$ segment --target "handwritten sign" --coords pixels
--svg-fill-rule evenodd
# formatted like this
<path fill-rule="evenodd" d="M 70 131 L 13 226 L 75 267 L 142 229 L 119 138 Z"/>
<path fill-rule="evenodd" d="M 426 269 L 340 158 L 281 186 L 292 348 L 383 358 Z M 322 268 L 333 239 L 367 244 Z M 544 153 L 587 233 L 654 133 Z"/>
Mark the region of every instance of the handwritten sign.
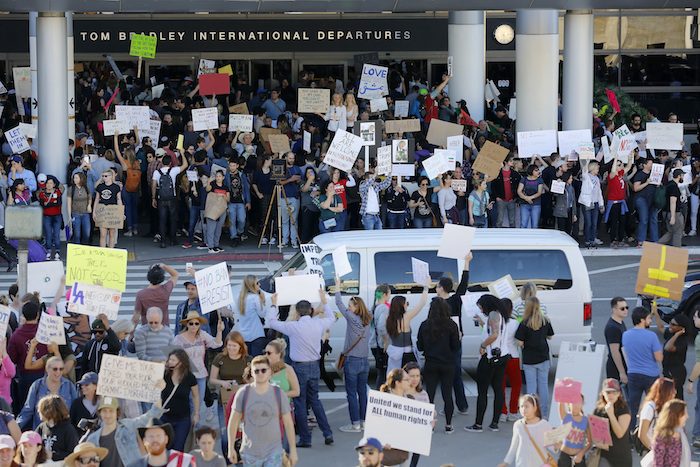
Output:
<path fill-rule="evenodd" d="M 654 163 L 651 170 L 649 179 L 651 184 L 656 185 L 661 185 L 664 174 L 665 166 L 664 164 L 658 164 Z"/>
<path fill-rule="evenodd" d="M 555 194 L 564 194 L 565 190 L 566 183 L 560 180 L 552 180 L 551 192 Z"/>
<path fill-rule="evenodd" d="M 63 319 L 61 316 L 53 315 L 49 315 L 47 312 L 42 313 L 37 327 L 36 338 L 38 342 L 47 345 L 53 343 L 60 345 L 66 345 L 64 326 L 63 323 Z"/>
<path fill-rule="evenodd" d="M 103 354 L 98 379 L 97 394 L 104 397 L 111 397 L 144 402 L 155 402 L 160 401 L 165 368 L 164 363 L 152 362 L 107 354 Z"/>
<path fill-rule="evenodd" d="M 129 55 L 139 57 L 149 58 L 152 59 L 156 57 L 157 37 L 143 34 L 132 34 Z"/>
<path fill-rule="evenodd" d="M 638 146 L 633 134 L 625 124 L 620 127 L 613 132 L 613 146 L 620 160 L 626 161 L 630 155 Z"/>
<path fill-rule="evenodd" d="M 148 106 L 136 106 L 116 105 L 115 108 L 116 119 L 127 125 L 130 131 L 135 127 L 139 129 L 150 129 L 150 112 Z"/>
<path fill-rule="evenodd" d="M 426 172 L 427 177 L 432 180 L 436 178 L 442 174 L 450 170 L 449 163 L 446 157 L 445 158 L 443 154 L 439 153 L 422 161 L 422 163 L 424 168 Z"/>
<path fill-rule="evenodd" d="M 352 267 L 348 258 L 347 249 L 344 245 L 335 249 L 332 254 L 333 261 L 335 272 L 338 276 L 338 277 L 342 277 L 352 272 Z"/>
<path fill-rule="evenodd" d="M 16 95 L 21 98 L 32 98 L 32 84 L 31 71 L 30 67 L 15 67 L 12 69 L 13 75 L 13 83 L 14 81 Z"/>
<path fill-rule="evenodd" d="M 298 109 L 299 113 L 320 113 L 324 114 L 328 111 L 330 100 L 330 90 L 326 88 L 298 88 Z"/>
<path fill-rule="evenodd" d="M 376 126 L 375 122 L 360 122 L 360 136 L 363 142 L 363 146 L 373 146 L 376 144 L 375 139 Z"/>
<path fill-rule="evenodd" d="M 387 81 L 388 73 L 388 68 L 381 66 L 368 64 L 364 63 L 363 66 L 357 97 L 359 98 L 371 100 L 380 98 L 389 94 Z"/>
<path fill-rule="evenodd" d="M 429 265 L 428 263 L 413 257 L 411 258 L 412 270 L 413 282 L 417 284 L 424 285 L 430 280 Z"/>
<path fill-rule="evenodd" d="M 370 106 L 371 112 L 379 112 L 388 110 L 388 105 L 386 99 L 387 98 L 382 97 L 380 98 L 370 100 Z"/>
<path fill-rule="evenodd" d="M 518 290 L 510 274 L 500 278 L 495 281 L 491 282 L 488 286 L 489 291 L 498 298 L 507 298 L 512 299 L 516 298 L 519 294 Z"/>
<path fill-rule="evenodd" d="M 409 105 L 409 101 L 405 100 L 398 100 L 394 102 L 394 118 L 404 118 L 408 117 Z"/>
<path fill-rule="evenodd" d="M 387 120 L 385 123 L 386 133 L 389 134 L 407 133 L 421 131 L 420 122 L 418 119 L 406 119 L 404 120 Z"/>
<path fill-rule="evenodd" d="M 339 169 L 345 172 L 349 172 L 352 168 L 359 152 L 362 148 L 363 142 L 362 138 L 346 131 L 342 129 L 338 129 L 325 156 L 324 161 L 326 164 Z"/>
<path fill-rule="evenodd" d="M 446 149 L 453 153 L 453 158 L 461 163 L 463 162 L 464 153 L 463 152 L 463 143 L 464 139 L 463 135 L 458 135 L 454 136 L 447 137 L 447 144 Z"/>
<path fill-rule="evenodd" d="M 23 132 L 19 126 L 16 127 L 5 132 L 5 136 L 11 149 L 14 154 L 20 154 L 31 149 L 26 138 Z"/>
<path fill-rule="evenodd" d="M 446 162 L 447 171 L 454 171 L 456 167 L 456 162 L 454 152 L 450 150 L 444 149 L 434 149 L 434 156 L 443 158 Z"/>
<path fill-rule="evenodd" d="M 496 178 L 503 166 L 503 162 L 509 153 L 508 149 L 489 141 L 486 141 L 472 167 L 472 169 L 485 175 L 489 181 Z"/>
<path fill-rule="evenodd" d="M 411 177 L 415 176 L 415 164 L 392 164 L 392 168 L 391 173 L 393 176 L 406 177 Z"/>
<path fill-rule="evenodd" d="M 451 182 L 451 188 L 453 191 L 460 192 L 466 192 L 467 188 L 467 180 L 461 179 L 453 179 Z"/>
<path fill-rule="evenodd" d="M 50 299 L 56 295 L 61 279 L 64 274 L 64 267 L 62 261 L 43 261 L 41 262 L 28 263 L 27 268 L 27 291 L 31 293 L 38 292 L 43 299 Z"/>
<path fill-rule="evenodd" d="M 94 316 L 101 314 L 105 314 L 109 320 L 117 320 L 121 297 L 121 292 L 117 290 L 93 285 L 82 284 L 75 282 L 71 288 L 67 305 L 68 312 Z"/>
<path fill-rule="evenodd" d="M 543 157 L 549 157 L 552 153 L 557 152 L 557 132 L 554 130 L 540 130 L 538 131 L 533 131 L 517 132 L 518 154 L 519 158 L 529 158 L 536 155 Z"/>
<path fill-rule="evenodd" d="M 609 421 L 607 418 L 600 417 L 593 415 L 588 415 L 591 432 L 592 440 L 595 446 L 612 446 L 612 437 L 611 437 Z"/>
<path fill-rule="evenodd" d="M 226 262 L 222 262 L 217 264 L 195 272 L 195 280 L 199 296 L 202 315 L 223 307 L 227 307 L 233 303 L 230 281 Z"/>
<path fill-rule="evenodd" d="M 656 123 L 650 122 L 646 124 L 647 142 L 647 148 L 652 149 L 681 150 L 683 146 L 683 123 Z"/>
<path fill-rule="evenodd" d="M 446 149 L 447 145 L 447 137 L 453 136 L 462 135 L 464 126 L 436 119 L 431 119 L 427 135 L 428 142 Z"/>
<path fill-rule="evenodd" d="M 302 300 L 306 300 L 312 303 L 319 301 L 319 289 L 325 285 L 323 279 L 315 274 L 303 274 L 305 275 L 282 276 L 275 278 L 275 289 L 278 295 L 278 306 L 290 305 L 294 305 Z"/>
<path fill-rule="evenodd" d="M 684 286 L 685 275 L 687 271 L 689 254 L 687 249 L 668 246 L 647 241 L 643 243 L 642 255 L 635 289 L 637 293 L 652 297 L 669 298 L 673 300 L 681 300 Z"/>
<path fill-rule="evenodd" d="M 271 153 L 282 154 L 286 153 L 290 151 L 290 145 L 288 136 L 285 134 L 276 134 L 268 136 L 268 140 L 270 145 Z"/>
<path fill-rule="evenodd" d="M 558 138 L 559 154 L 564 158 L 568 158 L 573 153 L 579 154 L 579 146 L 583 143 L 588 143 L 592 142 L 592 132 L 590 128 L 588 129 L 559 131 L 557 134 Z M 543 156 L 549 156 L 549 154 L 539 154 Z"/>
<path fill-rule="evenodd" d="M 388 176 L 392 174 L 392 147 L 390 146 L 377 147 L 377 160 L 376 175 L 386 175 Z"/>
<path fill-rule="evenodd" d="M 121 249 L 94 247 L 69 243 L 67 247 L 66 282 L 70 283 L 79 282 L 83 284 L 96 285 L 118 290 L 123 292 L 126 288 L 127 250 Z"/>
<path fill-rule="evenodd" d="M 212 129 L 217 129 L 219 124 L 218 117 L 218 111 L 216 107 L 212 107 L 210 108 L 192 109 L 192 119 L 194 131 L 200 131 Z"/>
<path fill-rule="evenodd" d="M 321 249 L 316 244 L 310 243 L 308 244 L 300 244 L 300 250 L 304 257 L 306 264 L 306 274 L 311 275 L 317 275 L 323 279 L 324 271 L 321 265 L 321 256 L 320 258 Z"/>
<path fill-rule="evenodd" d="M 364 436 L 380 438 L 382 443 L 390 445 L 394 448 L 408 451 L 427 456 L 430 455 L 432 435 L 432 425 L 435 409 L 433 404 L 423 402 L 387 393 L 371 390 L 368 394 L 368 402 L 366 416 Z"/>
<path fill-rule="evenodd" d="M 142 140 L 144 137 L 148 137 L 155 145 L 160 139 L 160 133 L 162 122 L 158 120 L 149 120 L 149 128 L 139 128 L 139 136 Z"/>
<path fill-rule="evenodd" d="M 12 312 L 9 307 L 4 305 L 0 305 L 0 338 L 4 338 L 6 335 L 9 323 L 10 316 Z"/>
<path fill-rule="evenodd" d="M 37 126 L 31 124 L 21 123 L 20 121 L 19 126 L 27 139 L 35 139 L 37 136 Z"/>
<path fill-rule="evenodd" d="M 253 116 L 245 114 L 229 114 L 229 119 L 228 130 L 231 132 L 253 132 Z"/>
<path fill-rule="evenodd" d="M 553 446 L 563 442 L 569 434 L 572 428 L 572 423 L 567 423 L 562 425 L 544 433 L 544 446 Z"/>
<path fill-rule="evenodd" d="M 303 149 L 306 153 L 310 153 L 311 151 L 311 133 L 305 130 L 303 130 L 303 139 L 302 143 Z"/>
<path fill-rule="evenodd" d="M 216 73 L 217 69 L 216 70 L 215 60 L 201 59 L 200 58 L 197 75 L 199 79 L 203 74 Z"/>
<path fill-rule="evenodd" d="M 560 380 L 555 381 L 554 390 L 554 399 L 556 402 L 568 404 L 582 404 L 582 383 L 571 378 L 565 378 Z"/>
<path fill-rule="evenodd" d="M 103 120 L 103 132 L 104 136 L 113 136 L 118 133 L 121 134 L 127 134 L 133 129 L 129 127 L 129 122 L 122 120 L 113 119 L 115 120 Z"/>
<path fill-rule="evenodd" d="M 124 205 L 109 205 L 99 204 L 95 209 L 94 213 L 96 226 L 111 229 L 119 229 L 123 228 L 124 216 Z"/>
<path fill-rule="evenodd" d="M 471 248 L 476 231 L 476 228 L 452 224 L 447 224 L 443 226 L 443 231 L 437 256 L 445 258 L 464 259 Z"/>

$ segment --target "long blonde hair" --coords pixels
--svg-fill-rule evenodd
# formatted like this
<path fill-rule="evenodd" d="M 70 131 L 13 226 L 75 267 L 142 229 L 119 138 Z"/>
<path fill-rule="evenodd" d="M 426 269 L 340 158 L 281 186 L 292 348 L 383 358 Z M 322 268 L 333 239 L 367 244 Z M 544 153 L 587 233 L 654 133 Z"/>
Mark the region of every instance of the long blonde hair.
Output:
<path fill-rule="evenodd" d="M 344 104 L 348 110 L 352 108 L 353 107 L 357 107 L 357 102 L 356 104 L 355 96 L 351 93 L 347 93 L 345 97 L 345 101 Z"/>
<path fill-rule="evenodd" d="M 258 282 L 257 277 L 253 275 L 246 275 L 242 283 L 241 291 L 240 292 L 238 302 L 239 311 L 242 316 L 245 315 L 245 305 L 248 294 L 257 294 L 255 288 Z M 264 304 L 264 297 L 261 295 L 259 298 L 262 307 Z"/>
<path fill-rule="evenodd" d="M 525 310 L 523 316 L 523 322 L 527 324 L 525 325 L 536 332 L 545 325 L 548 321 L 541 309 L 539 299 L 536 297 L 530 297 L 525 300 Z"/>
<path fill-rule="evenodd" d="M 679 399 L 671 399 L 665 403 L 659 414 L 654 427 L 654 438 L 663 438 L 673 436 L 677 428 L 679 428 L 680 420 L 686 412 L 687 408 L 687 404 L 683 401 Z"/>

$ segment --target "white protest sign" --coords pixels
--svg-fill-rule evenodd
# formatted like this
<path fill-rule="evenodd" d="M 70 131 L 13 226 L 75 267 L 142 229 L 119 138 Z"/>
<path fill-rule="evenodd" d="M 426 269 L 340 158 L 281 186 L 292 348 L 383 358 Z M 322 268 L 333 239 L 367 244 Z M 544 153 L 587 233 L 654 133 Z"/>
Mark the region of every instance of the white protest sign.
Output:
<path fill-rule="evenodd" d="M 604 159 L 604 163 L 609 163 L 614 157 L 612 152 L 611 149 L 610 143 L 607 136 L 602 136 L 601 139 L 601 145 Z"/>
<path fill-rule="evenodd" d="M 432 425 L 435 409 L 435 405 L 387 393 L 371 390 L 368 394 L 368 401 L 366 415 L 364 436 L 380 439 L 383 444 L 388 444 L 395 448 L 427 456 L 430 455 L 432 435 Z"/>
<path fill-rule="evenodd" d="M 223 307 L 227 307 L 233 303 L 230 281 L 226 262 L 222 262 L 217 264 L 195 272 L 195 279 L 201 307 L 201 313 L 205 314 Z"/>
<path fill-rule="evenodd" d="M 42 262 L 27 263 L 27 292 L 31 293 L 38 292 L 43 299 L 51 299 L 56 295 L 62 277 L 65 273 L 62 261 L 46 261 Z"/>
<path fill-rule="evenodd" d="M 129 126 L 128 122 L 115 119 L 113 120 L 103 120 L 103 132 L 104 136 L 113 136 L 117 133 L 122 134 L 127 134 L 132 130 Z"/>
<path fill-rule="evenodd" d="M 104 397 L 111 397 L 144 402 L 155 402 L 160 401 L 165 368 L 164 363 L 152 362 L 107 354 L 103 354 L 98 379 L 97 394 Z"/>
<path fill-rule="evenodd" d="M 36 139 L 37 133 L 37 128 L 35 125 L 23 123 L 19 122 L 19 126 L 27 139 Z"/>
<path fill-rule="evenodd" d="M 461 179 L 452 179 L 451 182 L 451 188 L 453 191 L 460 192 L 466 192 L 467 188 L 467 180 Z"/>
<path fill-rule="evenodd" d="M 7 93 L 7 89 L 5 85 L 1 82 L 0 83 L 0 94 L 5 94 Z"/>
<path fill-rule="evenodd" d="M 335 249 L 332 254 L 335 272 L 338 277 L 342 277 L 352 272 L 352 268 L 350 262 L 348 258 L 347 249 L 345 245 L 343 245 Z"/>
<path fill-rule="evenodd" d="M 116 105 L 115 107 L 116 119 L 127 123 L 130 129 L 136 127 L 140 130 L 150 128 L 150 109 L 146 106 L 136 106 Z"/>
<path fill-rule="evenodd" d="M 253 132 L 253 115 L 239 114 L 229 114 L 228 132 Z"/>
<path fill-rule="evenodd" d="M 407 139 L 393 139 L 392 142 L 392 162 L 398 164 L 404 164 L 409 163 L 409 148 Z"/>
<path fill-rule="evenodd" d="M 568 435 L 572 428 L 572 423 L 567 423 L 562 425 L 544 433 L 544 446 L 552 446 L 562 442 L 566 439 Z"/>
<path fill-rule="evenodd" d="M 415 164 L 392 164 L 391 174 L 394 176 L 412 177 L 415 176 Z"/>
<path fill-rule="evenodd" d="M 5 132 L 5 135 L 9 145 L 10 145 L 11 149 L 14 154 L 20 154 L 31 149 L 24 134 L 19 126 L 16 127 Z"/>
<path fill-rule="evenodd" d="M 689 165 L 685 165 L 680 168 L 684 171 L 684 177 L 682 183 L 688 185 L 692 184 L 692 167 Z"/>
<path fill-rule="evenodd" d="M 194 131 L 201 131 L 211 129 L 217 129 L 219 124 L 218 119 L 218 109 L 215 107 L 209 107 L 211 108 L 192 109 L 192 115 L 193 127 Z"/>
<path fill-rule="evenodd" d="M 217 70 L 215 64 L 215 60 L 200 59 L 198 69 L 197 78 L 203 74 L 216 73 Z"/>
<path fill-rule="evenodd" d="M 308 153 L 312 152 L 311 151 L 311 133 L 305 130 L 303 130 L 303 150 Z"/>
<path fill-rule="evenodd" d="M 368 64 L 364 64 L 363 67 L 357 97 L 365 99 L 375 99 L 388 95 L 388 90 L 387 78 L 388 76 L 388 68 L 386 67 Z"/>
<path fill-rule="evenodd" d="M 390 146 L 377 147 L 377 160 L 376 175 L 392 175 L 392 147 Z"/>
<path fill-rule="evenodd" d="M 9 307 L 4 305 L 0 305 L 0 338 L 5 338 L 7 331 L 9 323 L 10 316 L 12 312 Z"/>
<path fill-rule="evenodd" d="M 82 314 L 92 316 L 96 316 L 100 314 L 105 314 L 109 320 L 117 320 L 121 297 L 121 292 L 117 290 L 94 285 L 82 284 L 75 282 L 72 287 L 70 293 L 70 298 L 67 304 L 67 310 L 72 313 Z"/>
<path fill-rule="evenodd" d="M 447 258 L 463 260 L 470 251 L 476 231 L 476 228 L 452 224 L 446 224 L 443 228 L 443 232 L 437 256 Z"/>
<path fill-rule="evenodd" d="M 434 149 L 434 156 L 439 156 L 443 158 L 446 162 L 446 166 L 448 171 L 454 171 L 456 167 L 456 159 L 453 151 L 445 149 Z"/>
<path fill-rule="evenodd" d="M 654 123 L 650 122 L 646 124 L 647 142 L 647 149 L 681 150 L 683 146 L 683 123 Z"/>
<path fill-rule="evenodd" d="M 500 278 L 495 281 L 491 282 L 488 286 L 489 291 L 498 298 L 507 298 L 512 299 L 516 298 L 519 294 L 518 290 L 510 274 Z"/>
<path fill-rule="evenodd" d="M 381 97 L 383 98 L 379 98 L 370 100 L 370 106 L 371 112 L 377 112 L 384 111 L 388 110 L 388 105 L 386 99 L 386 98 Z"/>
<path fill-rule="evenodd" d="M 564 182 L 560 180 L 552 180 L 551 192 L 557 194 L 563 194 L 565 190 L 565 182 Z"/>
<path fill-rule="evenodd" d="M 453 152 L 453 156 L 455 161 L 462 163 L 463 161 L 463 143 L 464 139 L 463 135 L 456 135 L 454 136 L 448 136 L 446 149 Z"/>
<path fill-rule="evenodd" d="M 51 315 L 46 312 L 43 312 L 39 320 L 36 335 L 37 342 L 47 345 L 51 343 L 55 343 L 59 345 L 65 345 L 66 341 L 62 316 Z"/>
<path fill-rule="evenodd" d="M 428 263 L 413 257 L 411 258 L 412 268 L 413 282 L 417 284 L 424 285 L 430 280 L 429 267 Z"/>
<path fill-rule="evenodd" d="M 155 147 L 160 139 L 160 134 L 162 122 L 158 120 L 149 120 L 149 128 L 139 128 L 139 137 L 142 141 L 144 137 L 148 137 L 152 142 Z"/>
<path fill-rule="evenodd" d="M 549 157 L 552 153 L 557 152 L 557 134 L 555 130 L 540 130 L 534 131 L 517 132 L 518 153 L 518 157 L 523 158 L 529 158 L 535 155 L 543 157 Z"/>
<path fill-rule="evenodd" d="M 517 102 L 516 98 L 511 98 L 509 104 L 508 111 L 508 115 L 512 120 L 516 120 L 517 112 Z"/>
<path fill-rule="evenodd" d="M 152 98 L 156 99 L 160 98 L 164 90 L 165 85 L 164 84 L 160 84 L 152 87 L 151 91 L 152 95 Z"/>
<path fill-rule="evenodd" d="M 30 67 L 16 67 L 12 69 L 16 95 L 21 98 L 32 98 L 32 86 L 31 71 Z"/>
<path fill-rule="evenodd" d="M 435 155 L 427 159 L 423 160 L 423 166 L 426 172 L 427 176 L 431 180 L 436 178 L 442 174 L 450 170 L 449 167 L 449 162 L 447 159 L 446 155 L 442 153 L 438 153 L 439 150 L 435 150 Z"/>
<path fill-rule="evenodd" d="M 363 143 L 362 138 L 346 131 L 342 129 L 338 129 L 335 134 L 330 146 L 327 151 L 324 161 L 326 164 L 339 169 L 345 172 L 350 172 L 362 147 Z"/>
<path fill-rule="evenodd" d="M 665 167 L 664 164 L 659 164 L 653 163 L 649 178 L 651 184 L 656 185 L 660 185 L 662 182 Z"/>
<path fill-rule="evenodd" d="M 589 129 L 558 131 L 558 139 L 559 153 L 562 158 L 567 158 L 574 152 L 578 153 L 579 146 L 583 143 L 592 142 L 592 132 L 590 128 Z M 539 154 L 542 156 L 548 156 L 551 154 Z"/>
<path fill-rule="evenodd" d="M 187 178 L 189 182 L 197 182 L 199 179 L 198 174 L 196 170 L 187 170 L 186 173 Z"/>
<path fill-rule="evenodd" d="M 360 122 L 360 136 L 363 142 L 363 146 L 372 146 L 376 144 L 375 140 L 375 136 L 376 126 L 375 122 Z"/>
<path fill-rule="evenodd" d="M 453 56 L 448 56 L 447 63 L 447 75 L 451 77 L 453 76 Z"/>
<path fill-rule="evenodd" d="M 308 244 L 300 244 L 300 250 L 305 258 L 306 266 L 306 274 L 313 275 L 317 275 L 323 278 L 324 271 L 321 265 L 321 256 L 320 258 L 321 249 L 316 244 L 310 243 Z"/>
<path fill-rule="evenodd" d="M 409 101 L 405 100 L 398 100 L 394 102 L 394 118 L 407 118 L 409 109 Z"/>
<path fill-rule="evenodd" d="M 588 142 L 580 143 L 577 149 L 578 157 L 581 160 L 589 160 L 595 158 L 595 147 L 594 142 L 590 141 Z"/>
<path fill-rule="evenodd" d="M 617 145 L 614 137 L 613 142 L 613 148 L 618 155 L 618 160 L 627 161 L 629 156 L 638 146 L 634 136 L 629 129 L 626 124 L 612 132 L 617 139 Z"/>
<path fill-rule="evenodd" d="M 325 285 L 322 278 L 317 275 L 312 275 L 307 274 L 303 275 L 282 276 L 275 278 L 275 290 L 278 295 L 278 306 L 293 305 L 302 300 L 306 300 L 313 303 L 320 301 L 319 293 L 319 289 Z"/>

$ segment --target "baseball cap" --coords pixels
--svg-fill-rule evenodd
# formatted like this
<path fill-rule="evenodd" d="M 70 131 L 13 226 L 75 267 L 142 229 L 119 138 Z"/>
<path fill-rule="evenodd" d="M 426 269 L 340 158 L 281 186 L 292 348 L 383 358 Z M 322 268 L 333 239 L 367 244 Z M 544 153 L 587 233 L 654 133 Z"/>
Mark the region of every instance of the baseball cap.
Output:
<path fill-rule="evenodd" d="M 41 174 L 38 174 L 37 179 L 38 182 L 42 183 L 47 181 L 47 175 L 43 173 L 39 173 Z"/>
<path fill-rule="evenodd" d="M 18 444 L 28 443 L 35 445 L 41 445 L 43 442 L 42 438 L 37 432 L 33 431 L 26 431 L 22 433 L 22 434 Z"/>
<path fill-rule="evenodd" d="M 115 410 L 119 408 L 119 402 L 117 398 L 105 396 L 103 397 L 102 397 L 98 406 L 97 409 L 98 412 L 104 408 L 110 408 L 115 409 Z"/>
<path fill-rule="evenodd" d="M 23 161 L 22 157 L 18 155 L 14 155 L 13 157 L 12 155 L 11 161 L 14 162 L 22 163 Z"/>
<path fill-rule="evenodd" d="M 608 378 L 603 381 L 602 390 L 605 391 L 615 391 L 620 392 L 620 384 L 617 379 L 612 378 Z"/>
<path fill-rule="evenodd" d="M 82 377 L 77 383 L 79 385 L 97 384 L 98 380 L 98 374 L 94 372 L 86 372 Z"/>
<path fill-rule="evenodd" d="M 16 446 L 15 442 L 11 436 L 7 435 L 0 435 L 0 449 L 4 449 L 8 448 L 10 449 L 14 449 L 17 447 Z"/>
<path fill-rule="evenodd" d="M 101 319 L 97 319 L 93 322 L 91 327 L 92 331 L 106 331 L 106 327 L 104 323 Z"/>
<path fill-rule="evenodd" d="M 359 442 L 355 449 L 358 450 L 368 446 L 376 449 L 380 452 L 384 451 L 381 442 L 377 438 L 371 437 L 363 437 Z"/>
<path fill-rule="evenodd" d="M 197 286 L 196 285 L 194 282 L 190 281 L 185 281 L 183 285 L 184 285 L 185 288 L 189 285 Z"/>
<path fill-rule="evenodd" d="M 162 148 L 157 148 L 155 152 L 156 156 L 164 156 L 166 153 L 164 149 Z"/>

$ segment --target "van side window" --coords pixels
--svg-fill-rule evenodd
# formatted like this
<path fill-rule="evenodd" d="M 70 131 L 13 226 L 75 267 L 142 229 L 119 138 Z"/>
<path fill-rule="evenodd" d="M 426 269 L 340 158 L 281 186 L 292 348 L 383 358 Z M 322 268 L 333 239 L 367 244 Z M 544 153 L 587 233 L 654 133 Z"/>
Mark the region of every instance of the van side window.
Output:
<path fill-rule="evenodd" d="M 437 250 L 427 251 L 406 251 L 382 252 L 374 254 L 374 266 L 377 284 L 388 283 L 392 288 L 394 293 L 398 294 L 407 293 L 421 293 L 424 285 L 413 282 L 411 257 L 424 261 L 429 264 L 431 278 L 434 283 L 442 277 L 450 277 L 455 281 L 459 281 L 457 260 L 447 258 L 437 257 Z M 434 287 L 429 290 L 434 293 Z"/>
<path fill-rule="evenodd" d="M 352 272 L 340 278 L 341 288 L 341 294 L 346 295 L 359 295 L 360 267 L 360 254 L 355 252 L 348 252 L 349 261 L 352 268 Z M 333 261 L 332 254 L 326 254 L 321 260 L 321 266 L 323 269 L 323 275 L 326 291 L 330 293 L 335 293 L 335 269 Z"/>
<path fill-rule="evenodd" d="M 527 282 L 533 282 L 537 285 L 539 290 L 564 290 L 572 287 L 572 276 L 568 261 L 564 252 L 559 250 L 538 250 L 534 251 L 516 250 L 474 250 L 470 267 L 469 292 L 476 292 L 488 291 L 488 284 L 510 273 L 517 286 L 521 286 Z"/>

